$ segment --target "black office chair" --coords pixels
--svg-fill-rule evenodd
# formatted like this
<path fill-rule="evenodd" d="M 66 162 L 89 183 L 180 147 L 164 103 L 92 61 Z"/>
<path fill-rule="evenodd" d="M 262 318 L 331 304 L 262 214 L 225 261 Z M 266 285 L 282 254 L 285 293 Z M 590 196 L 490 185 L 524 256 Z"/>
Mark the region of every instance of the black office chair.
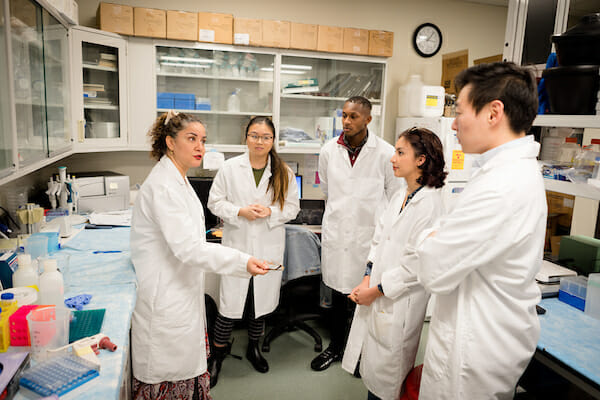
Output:
<path fill-rule="evenodd" d="M 278 309 L 282 315 L 276 325 L 266 334 L 262 346 L 262 352 L 269 352 L 271 342 L 282 334 L 300 329 L 312 336 L 315 342 L 314 352 L 322 352 L 322 340 L 319 334 L 304 321 L 319 319 L 321 315 L 319 312 L 319 293 L 321 277 L 320 274 L 300 277 L 290 281 L 283 285 L 281 290 L 280 303 Z"/>

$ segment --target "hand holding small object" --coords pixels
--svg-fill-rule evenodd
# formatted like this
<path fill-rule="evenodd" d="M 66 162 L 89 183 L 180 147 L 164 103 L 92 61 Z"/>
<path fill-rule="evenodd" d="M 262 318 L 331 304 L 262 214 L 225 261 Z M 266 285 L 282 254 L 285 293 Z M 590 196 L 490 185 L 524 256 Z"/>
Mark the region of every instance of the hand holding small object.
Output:
<path fill-rule="evenodd" d="M 269 269 L 266 262 L 262 261 L 259 260 L 251 256 L 247 263 L 247 271 L 253 276 L 259 275 L 263 275 L 267 273 Z"/>

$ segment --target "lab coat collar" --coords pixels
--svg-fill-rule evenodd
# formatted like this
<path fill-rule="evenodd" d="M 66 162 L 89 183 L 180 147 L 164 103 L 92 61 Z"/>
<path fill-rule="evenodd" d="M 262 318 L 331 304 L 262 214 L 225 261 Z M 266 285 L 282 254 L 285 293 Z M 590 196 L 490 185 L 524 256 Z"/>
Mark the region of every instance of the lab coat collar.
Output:
<path fill-rule="evenodd" d="M 410 201 L 403 211 L 404 212 L 409 207 L 417 203 L 427 196 L 430 193 L 438 189 L 431 187 L 427 186 L 423 186 L 415 195 Z M 397 193 L 400 197 L 400 201 L 395 202 L 397 209 L 394 213 L 396 220 L 400 214 L 400 210 L 404 201 L 408 189 L 406 186 Z"/>
<path fill-rule="evenodd" d="M 187 179 L 182 176 L 180 172 L 172 161 L 167 155 L 163 155 L 160 160 L 159 162 L 160 166 L 176 177 L 175 181 L 181 185 L 186 185 L 187 183 Z"/>
<path fill-rule="evenodd" d="M 246 150 L 241 159 L 240 166 L 244 168 L 248 168 L 252 171 L 252 168 L 249 157 L 249 151 Z M 264 170 L 261 180 L 270 178 L 271 174 L 271 157 L 269 153 L 267 160 L 267 163 Z"/>
<path fill-rule="evenodd" d="M 517 139 L 497 148 L 499 150 L 480 167 L 475 170 L 473 176 L 477 174 L 480 171 L 488 171 L 499 166 L 510 162 L 517 159 L 535 159 L 539 153 L 540 149 L 540 144 L 534 140 L 533 135 L 528 135 L 524 137 Z"/>

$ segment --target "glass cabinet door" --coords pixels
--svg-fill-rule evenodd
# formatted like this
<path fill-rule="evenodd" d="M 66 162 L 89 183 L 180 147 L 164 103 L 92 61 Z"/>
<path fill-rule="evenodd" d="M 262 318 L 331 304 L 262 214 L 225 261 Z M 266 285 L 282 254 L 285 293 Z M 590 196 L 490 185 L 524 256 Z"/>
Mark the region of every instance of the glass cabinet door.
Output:
<path fill-rule="evenodd" d="M 4 7 L 0 7 L 0 20 L 3 24 L 0 24 L 0 93 L 4 93 L 0 97 L 0 177 L 10 174 L 10 169 L 13 163 L 12 156 L 12 131 L 10 121 L 9 89 L 8 80 L 8 62 L 9 62 L 6 45 L 6 33 L 4 24 L 5 18 L 4 11 Z"/>
<path fill-rule="evenodd" d="M 75 117 L 78 142 L 90 144 L 95 147 L 100 146 L 127 145 L 127 110 L 125 78 L 126 72 L 126 41 L 116 35 L 95 30 L 96 29 L 78 27 L 73 29 L 73 47 L 74 73 L 73 82 L 75 99 L 73 108 Z"/>
<path fill-rule="evenodd" d="M 252 116 L 273 116 L 273 74 L 274 55 L 242 52 L 173 47 L 156 46 L 157 104 L 157 111 L 159 115 L 171 109 L 181 112 L 197 114 L 207 127 L 207 143 L 215 145 L 240 145 L 244 143 L 244 132 L 246 124 Z"/>
<path fill-rule="evenodd" d="M 48 148 L 50 155 L 71 146 L 70 113 L 70 90 L 68 70 L 69 57 L 67 29 L 44 10 L 43 15 L 44 64 L 47 112 Z"/>
<path fill-rule="evenodd" d="M 48 156 L 46 114 L 46 99 L 44 85 L 44 56 L 42 24 L 42 8 L 32 1 L 28 0 L 10 0 L 11 18 L 11 29 L 12 61 L 16 115 L 17 144 L 19 159 L 19 165 L 29 165 Z"/>
<path fill-rule="evenodd" d="M 327 140 L 342 133 L 341 111 L 345 100 L 354 96 L 363 96 L 370 100 L 373 106 L 372 114 L 373 118 L 368 131 L 381 136 L 381 117 L 382 91 L 385 68 L 385 63 L 354 61 L 289 56 L 283 55 L 281 63 L 280 74 L 281 90 L 280 103 L 279 146 L 318 148 Z"/>

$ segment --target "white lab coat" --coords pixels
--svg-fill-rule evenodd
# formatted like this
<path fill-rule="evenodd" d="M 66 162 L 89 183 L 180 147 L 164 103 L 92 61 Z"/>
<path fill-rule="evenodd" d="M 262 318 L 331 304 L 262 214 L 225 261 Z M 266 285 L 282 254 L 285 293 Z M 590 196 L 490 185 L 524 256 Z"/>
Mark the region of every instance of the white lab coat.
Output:
<path fill-rule="evenodd" d="M 132 318 L 132 346 L 133 374 L 138 380 L 150 384 L 188 379 L 204 374 L 207 368 L 205 336 L 204 283 L 204 271 L 234 274 L 243 277 L 249 277 L 246 267 L 250 255 L 216 244 L 206 243 L 203 208 L 188 180 L 183 178 L 170 159 L 164 156 L 154 167 L 139 191 L 133 211 L 131 233 L 131 255 L 138 282 L 137 299 Z"/>
<path fill-rule="evenodd" d="M 423 187 L 400 213 L 406 194 L 406 189 L 397 191 L 378 223 L 368 258 L 373 264 L 370 282 L 371 288 L 381 283 L 385 294 L 374 301 L 370 306 L 358 305 L 354 317 L 341 366 L 350 373 L 354 371 L 360 355 L 360 372 L 364 383 L 368 390 L 384 400 L 395 400 L 399 398 L 403 381 L 414 365 L 429 295 L 419 283 L 408 287 L 404 282 L 417 279 L 418 261 L 415 245 L 417 238 L 423 230 L 431 227 L 435 219 L 443 213 L 442 197 L 439 189 Z"/>
<path fill-rule="evenodd" d="M 272 204 L 272 189 L 267 190 L 271 172 L 271 160 L 270 156 L 258 186 L 256 186 L 248 152 L 246 153 L 227 160 L 214 179 L 209 195 L 208 206 L 211 212 L 224 220 L 223 237 L 223 244 L 276 264 L 282 264 L 285 244 L 285 223 L 295 218 L 299 210 L 298 190 L 293 172 L 289 169 L 289 184 L 283 211 L 278 203 Z M 230 276 L 221 277 L 219 312 L 226 317 L 238 319 L 242 317 L 250 279 Z M 260 317 L 273 311 L 278 306 L 282 271 L 272 271 L 267 274 L 254 277 L 254 295 L 255 317 Z M 270 207 L 271 213 L 270 217 L 256 219 L 252 222 L 238 215 L 239 209 L 251 204 L 259 204 Z"/>
<path fill-rule="evenodd" d="M 432 314 L 419 396 L 420 400 L 459 399 L 512 399 L 517 382 L 535 351 L 540 329 L 535 307 L 540 299 L 540 292 L 534 280 L 542 262 L 547 212 L 543 179 L 536 161 L 540 146 L 529 137 L 515 147 L 508 148 L 496 154 L 475 172 L 459 197 L 453 211 L 439 220 L 435 235 L 424 240 L 417 249 L 421 264 L 418 274 L 419 281 L 436 296 L 436 303 Z"/>
<path fill-rule="evenodd" d="M 328 286 L 342 293 L 348 293 L 359 284 L 363 277 L 370 245 L 378 219 L 395 191 L 404 184 L 404 179 L 395 177 L 390 161 L 395 149 L 390 144 L 370 132 L 368 138 L 353 166 L 351 165 L 347 149 L 343 146 L 337 143 L 338 138 L 333 138 L 322 147 L 319 158 L 319 175 L 321 188 L 327 198 L 322 224 L 322 253 L 321 266 L 323 282 Z"/>

